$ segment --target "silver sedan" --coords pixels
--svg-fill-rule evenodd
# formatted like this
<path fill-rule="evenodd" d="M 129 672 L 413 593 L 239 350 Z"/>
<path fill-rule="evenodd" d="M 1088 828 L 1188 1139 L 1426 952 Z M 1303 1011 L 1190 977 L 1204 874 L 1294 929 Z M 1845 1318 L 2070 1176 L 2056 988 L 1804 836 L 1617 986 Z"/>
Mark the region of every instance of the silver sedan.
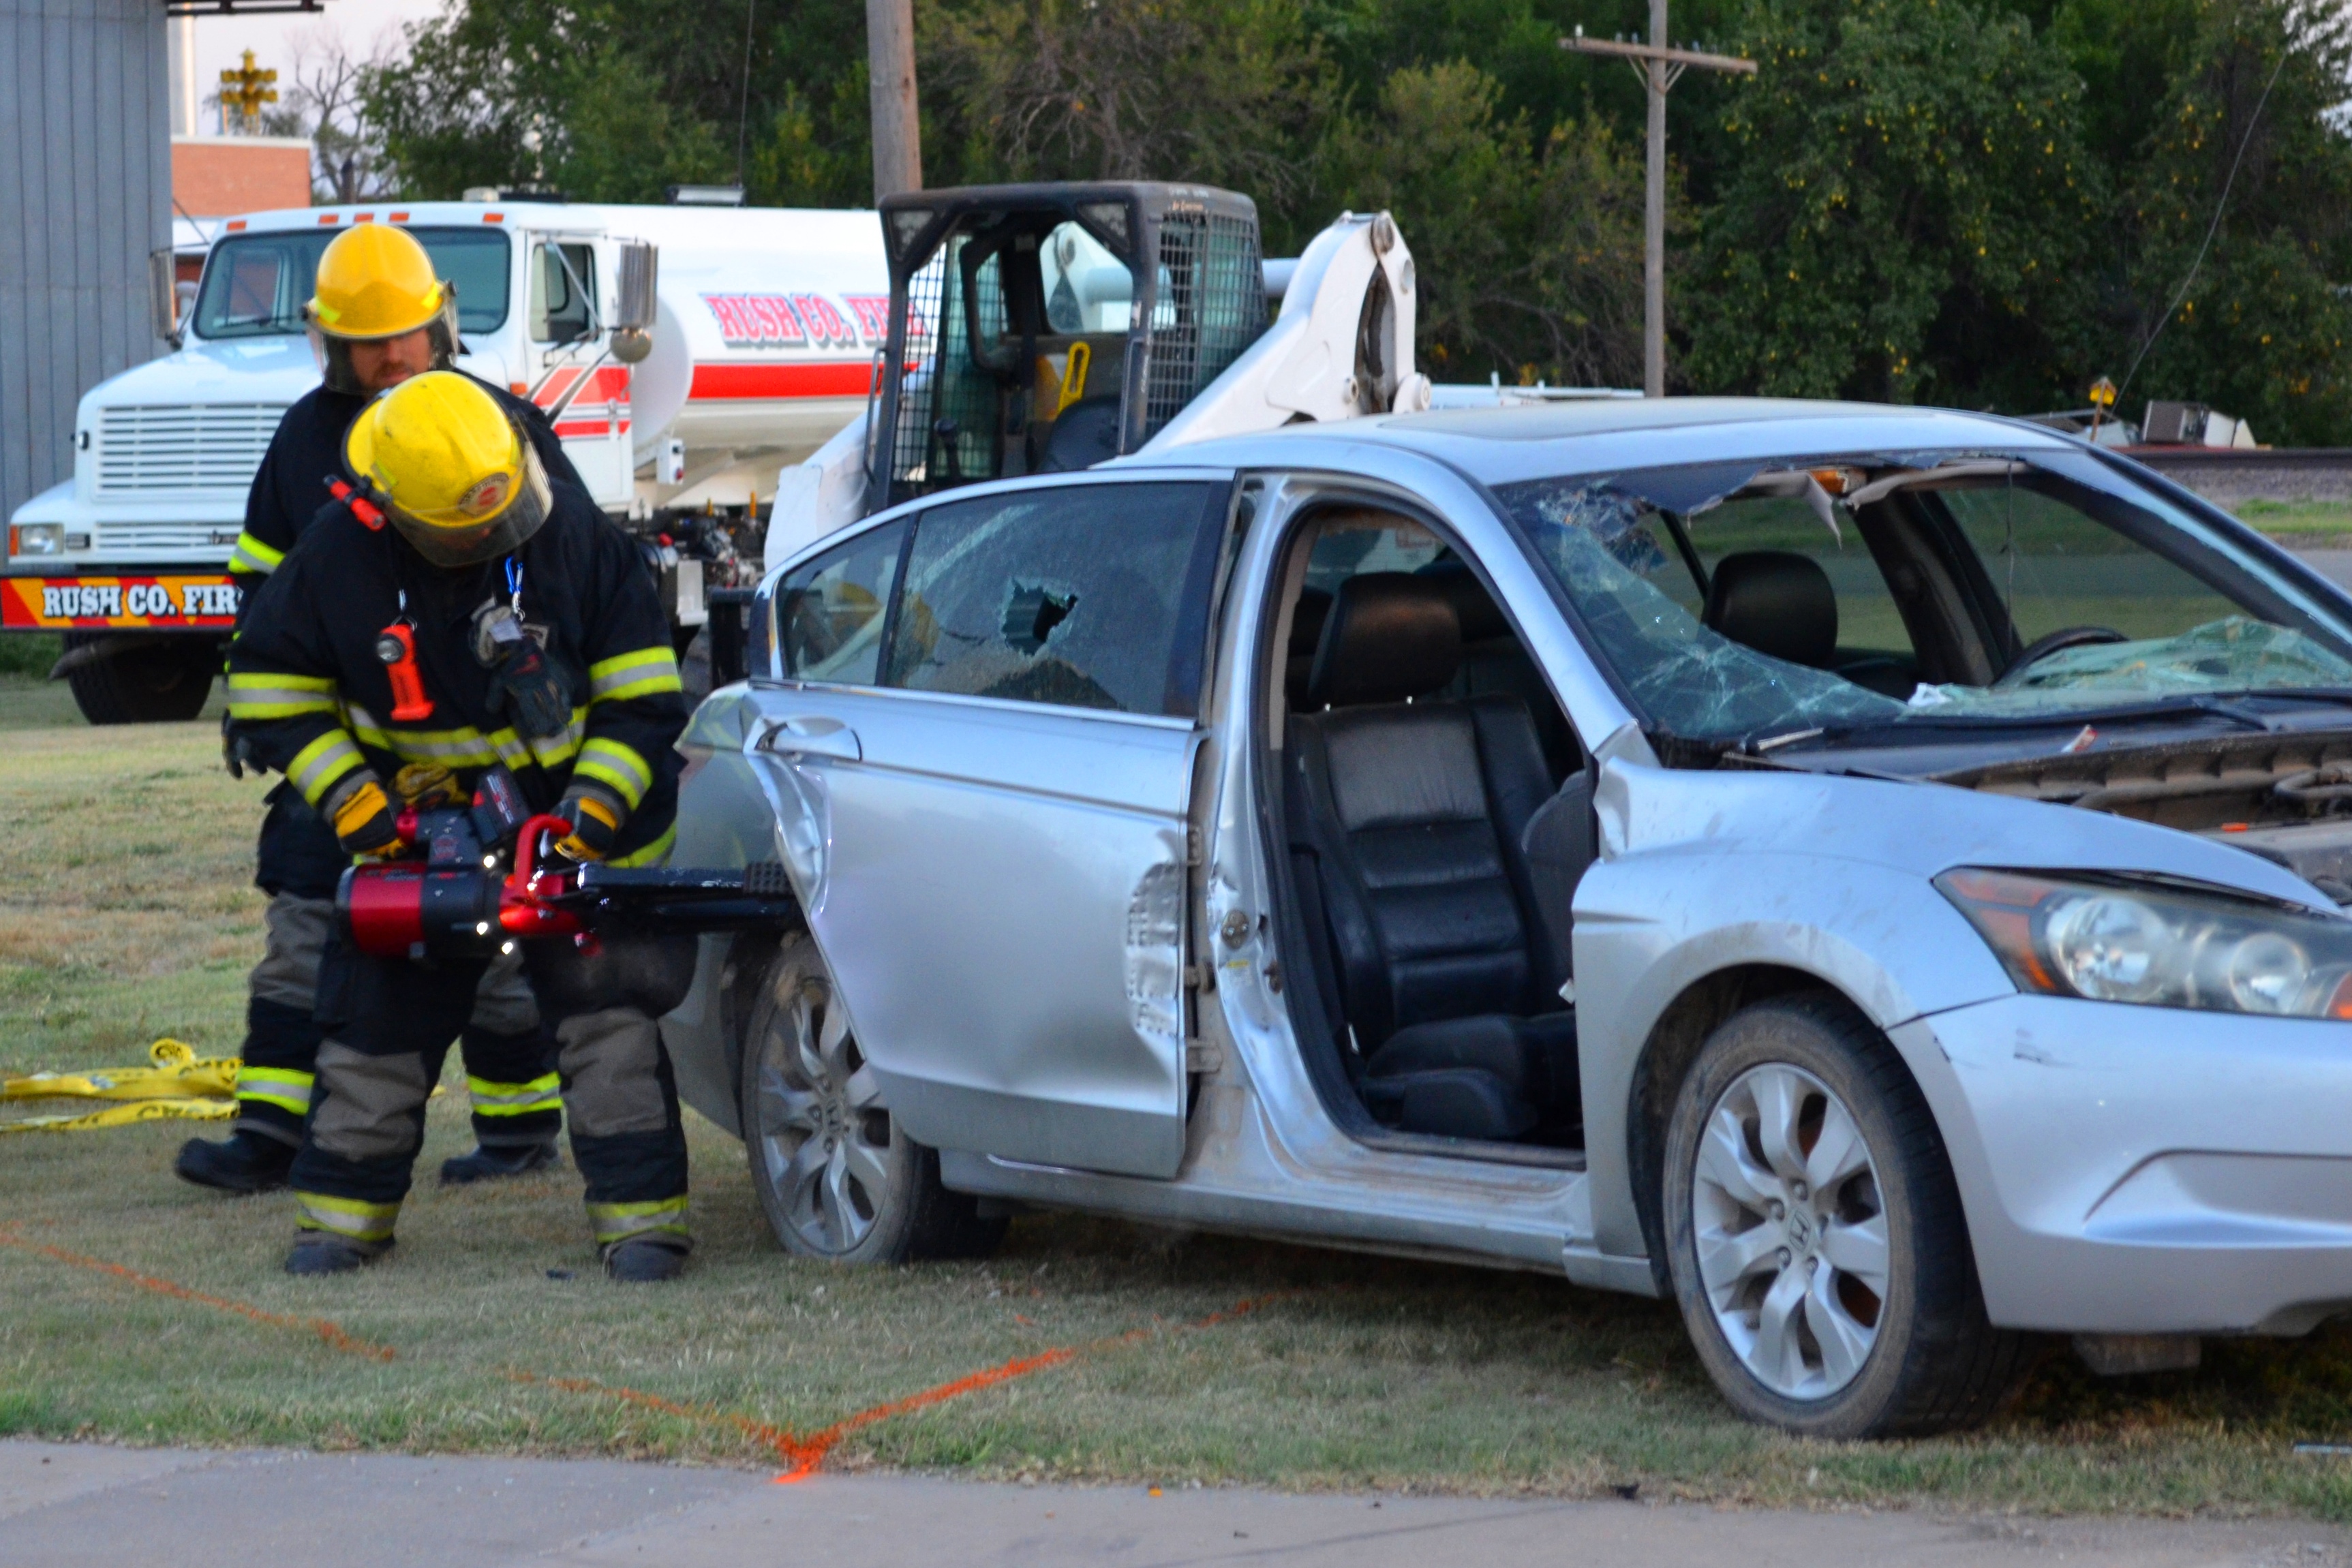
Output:
<path fill-rule="evenodd" d="M 2285 553 L 2130 461 L 2042 428 L 1974 414 L 1853 405 L 1676 400 L 1423 413 L 1295 429 L 913 500 L 775 566 L 756 603 L 751 680 L 713 694 L 685 738 L 680 863 L 782 862 L 806 918 L 792 932 L 706 937 L 695 993 L 665 1026 L 688 1101 L 743 1137 L 765 1214 L 790 1251 L 856 1262 L 983 1253 L 1022 1207 L 1053 1207 L 1563 1274 L 1580 1285 L 1673 1298 L 1726 1399 L 1752 1418 L 1826 1437 L 1925 1432 L 1980 1419 L 2012 1380 L 2031 1333 L 2063 1333 L 2097 1371 L 2188 1365 L 2207 1334 L 2300 1334 L 2352 1301 L 2352 601 Z"/>

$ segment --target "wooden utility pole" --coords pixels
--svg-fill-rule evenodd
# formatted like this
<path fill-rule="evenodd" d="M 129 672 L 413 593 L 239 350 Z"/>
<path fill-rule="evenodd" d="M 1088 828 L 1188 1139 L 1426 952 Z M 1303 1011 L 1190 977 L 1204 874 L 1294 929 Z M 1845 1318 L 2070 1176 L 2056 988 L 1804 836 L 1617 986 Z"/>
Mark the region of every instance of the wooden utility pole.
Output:
<path fill-rule="evenodd" d="M 1586 39 L 1580 26 L 1574 37 L 1558 40 L 1562 49 L 1625 58 L 1645 85 L 1647 104 L 1647 145 L 1644 279 L 1644 393 L 1651 398 L 1664 395 L 1664 243 L 1666 97 L 1684 71 L 1689 68 L 1751 76 L 1759 69 L 1753 60 L 1670 47 L 1667 39 L 1668 0 L 1650 0 L 1650 44 Z"/>
<path fill-rule="evenodd" d="M 870 99 L 876 199 L 922 188 L 922 181 L 911 0 L 866 0 L 869 55 Z"/>

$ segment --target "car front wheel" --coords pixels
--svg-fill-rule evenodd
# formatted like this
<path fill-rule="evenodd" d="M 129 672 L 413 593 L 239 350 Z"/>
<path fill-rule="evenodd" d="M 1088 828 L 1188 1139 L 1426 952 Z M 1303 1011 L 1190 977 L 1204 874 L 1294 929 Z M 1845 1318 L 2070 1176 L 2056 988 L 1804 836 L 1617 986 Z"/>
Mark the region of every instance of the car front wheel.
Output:
<path fill-rule="evenodd" d="M 741 1123 L 753 1186 L 764 1215 L 782 1247 L 795 1255 L 847 1263 L 880 1263 L 987 1256 L 1002 1239 L 1006 1221 L 980 1215 L 975 1199 L 940 1186 L 937 1152 L 908 1138 L 890 1110 L 880 1079 L 866 1058 L 815 944 L 804 935 L 784 944 L 769 968 L 746 1034 L 740 1089 Z"/>
<path fill-rule="evenodd" d="M 1990 1415 L 2016 1377 L 2025 1342 L 1988 1323 L 1957 1188 L 1931 1112 L 1889 1041 L 1842 998 L 1814 993 L 1769 1000 L 1736 1013 L 1706 1040 L 1676 1097 L 1668 1128 L 1663 1200 L 1672 1281 L 1696 1348 L 1720 1391 L 1745 1416 L 1803 1436 L 1839 1438 L 1916 1435 L 1974 1424 Z"/>

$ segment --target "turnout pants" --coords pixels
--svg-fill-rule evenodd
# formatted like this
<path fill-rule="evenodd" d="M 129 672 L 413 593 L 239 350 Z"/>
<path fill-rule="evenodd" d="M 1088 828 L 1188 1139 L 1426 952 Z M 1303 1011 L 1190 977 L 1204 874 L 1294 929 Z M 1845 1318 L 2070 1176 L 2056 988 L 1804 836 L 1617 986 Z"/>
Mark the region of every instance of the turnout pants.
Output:
<path fill-rule="evenodd" d="M 282 783 L 272 791 L 257 849 L 257 883 L 269 894 L 265 956 L 250 975 L 247 1030 L 236 1086 L 238 1112 L 235 1128 L 299 1148 L 312 1100 L 322 1030 L 315 1017 L 321 963 L 335 927 L 334 895 L 341 870 L 350 863 L 322 820 Z M 562 1128 L 553 1038 L 541 1030 L 538 1010 L 519 959 L 504 959 L 482 972 L 460 1034 L 478 1142 L 485 1147 L 526 1146 L 551 1142 Z"/>
<path fill-rule="evenodd" d="M 655 1020 L 683 999 L 694 969 L 693 938 L 621 936 L 585 955 L 560 938 L 524 944 L 526 965 L 543 1022 L 557 1044 L 559 1075 L 574 1160 L 584 1179 L 587 1211 L 600 1251 L 635 1239 L 688 1250 L 687 1151 L 674 1076 Z M 390 1242 L 421 1142 L 425 1102 L 452 1040 L 465 1025 L 484 967 L 378 959 L 338 950 L 320 983 L 318 1084 L 307 1132 L 290 1173 L 301 1229 L 325 1231 L 367 1246 Z"/>

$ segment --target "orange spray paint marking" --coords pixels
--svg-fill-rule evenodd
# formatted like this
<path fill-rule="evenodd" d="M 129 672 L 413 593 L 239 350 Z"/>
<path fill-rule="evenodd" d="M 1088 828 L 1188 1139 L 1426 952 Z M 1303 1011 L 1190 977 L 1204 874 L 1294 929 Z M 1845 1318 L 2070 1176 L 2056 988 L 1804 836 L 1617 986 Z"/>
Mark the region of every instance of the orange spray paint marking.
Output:
<path fill-rule="evenodd" d="M 1160 1329 L 1156 1324 L 1074 1347 L 1057 1347 L 1007 1362 L 925 1391 L 861 1411 L 793 1444 L 790 1469 L 774 1478 L 775 1484 L 794 1484 L 814 1475 L 841 1440 L 854 1431 L 891 1417 L 938 1404 L 1078 1359 L 1083 1355 L 1133 1343 L 1153 1337 Z M 1174 1326 L 1177 1333 L 1205 1328 L 1234 1321 L 1297 1292 L 1285 1291 L 1245 1300 L 1200 1319 Z"/>
<path fill-rule="evenodd" d="M 234 1313 L 263 1324 L 316 1334 L 330 1348 L 381 1361 L 391 1361 L 396 1353 L 391 1348 L 356 1338 L 329 1320 L 275 1313 L 241 1302 L 208 1294 L 108 1261 L 29 1240 L 5 1231 L 0 1231 L 0 1244 L 36 1252 L 64 1263 L 111 1275 L 143 1290 Z"/>

